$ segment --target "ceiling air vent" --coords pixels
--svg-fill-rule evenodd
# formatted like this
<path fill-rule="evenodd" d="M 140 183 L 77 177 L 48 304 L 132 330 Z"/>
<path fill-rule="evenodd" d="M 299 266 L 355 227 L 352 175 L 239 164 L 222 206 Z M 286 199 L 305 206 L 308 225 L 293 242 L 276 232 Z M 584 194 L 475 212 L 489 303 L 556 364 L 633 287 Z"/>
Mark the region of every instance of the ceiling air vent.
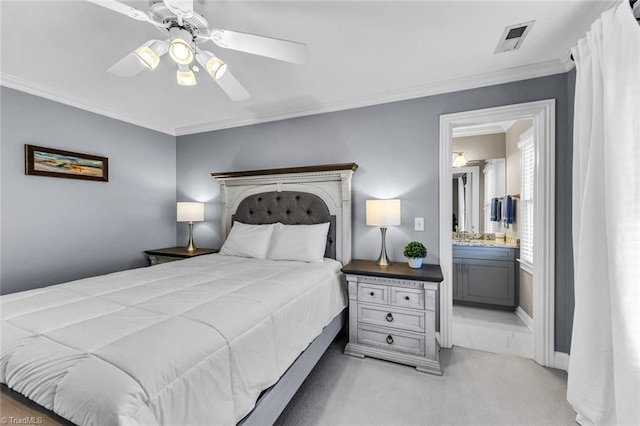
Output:
<path fill-rule="evenodd" d="M 535 21 L 531 21 L 523 23 L 517 24 L 506 27 L 501 36 L 497 47 L 493 54 L 500 53 L 518 49 L 522 44 L 525 38 L 530 31 Z"/>

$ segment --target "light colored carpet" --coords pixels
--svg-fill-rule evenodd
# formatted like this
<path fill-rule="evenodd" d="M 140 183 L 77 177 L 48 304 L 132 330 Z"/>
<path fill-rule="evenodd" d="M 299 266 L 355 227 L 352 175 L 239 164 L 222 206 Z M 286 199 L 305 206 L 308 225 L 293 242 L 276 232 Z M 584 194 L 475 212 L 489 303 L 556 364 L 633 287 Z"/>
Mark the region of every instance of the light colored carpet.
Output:
<path fill-rule="evenodd" d="M 276 423 L 280 425 L 489 425 L 575 425 L 575 413 L 566 400 L 566 387 L 567 375 L 563 371 L 541 367 L 529 359 L 514 356 L 493 354 L 459 347 L 441 351 L 441 361 L 444 373 L 441 377 L 419 372 L 410 367 L 370 358 L 360 359 L 344 355 L 342 351 L 346 342 L 345 338 L 338 338 L 329 348 Z"/>
<path fill-rule="evenodd" d="M 334 341 L 278 420 L 278 425 L 456 425 L 574 425 L 575 414 L 566 400 L 566 372 L 540 367 L 531 360 L 513 356 L 492 354 L 458 347 L 440 352 L 444 373 L 441 377 L 418 372 L 414 368 L 370 358 L 360 359 L 344 355 L 342 351 L 347 339 L 343 337 Z M 8 424 L 12 418 L 22 420 L 28 418 L 32 424 L 57 425 L 57 421 L 45 414 L 24 407 L 3 392 L 0 396 L 0 415 Z"/>

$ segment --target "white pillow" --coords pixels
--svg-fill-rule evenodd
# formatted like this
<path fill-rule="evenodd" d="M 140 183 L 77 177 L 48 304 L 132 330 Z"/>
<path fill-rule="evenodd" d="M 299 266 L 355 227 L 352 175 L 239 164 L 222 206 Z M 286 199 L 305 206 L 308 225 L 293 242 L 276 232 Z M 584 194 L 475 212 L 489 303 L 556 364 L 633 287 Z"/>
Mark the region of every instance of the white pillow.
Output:
<path fill-rule="evenodd" d="M 311 262 L 322 262 L 326 248 L 327 235 L 330 223 L 326 223 L 311 225 L 286 225 L 278 223 L 273 232 L 271 239 L 271 243 L 267 254 L 267 258 L 273 260 L 285 260 Z"/>
<path fill-rule="evenodd" d="M 260 259 L 265 259 L 268 251 L 271 237 L 276 224 L 260 225 L 251 225 L 235 221 L 226 240 L 220 250 L 220 254 L 227 255 Z"/>

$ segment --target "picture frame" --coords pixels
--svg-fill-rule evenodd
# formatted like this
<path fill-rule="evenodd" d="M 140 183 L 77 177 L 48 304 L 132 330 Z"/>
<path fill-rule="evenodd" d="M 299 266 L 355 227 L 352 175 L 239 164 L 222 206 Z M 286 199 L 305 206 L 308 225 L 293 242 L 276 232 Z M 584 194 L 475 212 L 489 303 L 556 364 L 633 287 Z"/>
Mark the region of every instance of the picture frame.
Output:
<path fill-rule="evenodd" d="M 32 175 L 76 179 L 99 181 L 108 182 L 108 158 L 100 156 L 74 152 L 25 144 L 25 175 Z"/>

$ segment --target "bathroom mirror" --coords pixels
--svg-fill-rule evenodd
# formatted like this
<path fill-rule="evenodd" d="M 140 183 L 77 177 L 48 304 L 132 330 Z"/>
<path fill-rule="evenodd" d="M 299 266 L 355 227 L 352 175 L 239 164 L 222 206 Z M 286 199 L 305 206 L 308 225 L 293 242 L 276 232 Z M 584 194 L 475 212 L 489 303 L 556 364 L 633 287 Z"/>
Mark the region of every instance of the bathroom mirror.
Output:
<path fill-rule="evenodd" d="M 457 230 L 472 233 L 496 232 L 496 229 L 487 229 L 487 222 L 486 217 L 490 215 L 491 199 L 497 197 L 502 198 L 506 193 L 506 175 L 505 158 L 497 158 L 493 159 L 474 160 L 472 165 L 468 165 L 464 167 L 457 167 L 452 169 L 452 185 L 453 195 L 452 199 L 453 225 L 453 231 Z"/>
<path fill-rule="evenodd" d="M 506 195 L 506 134 L 502 132 L 482 133 L 488 130 L 471 127 L 457 129 L 453 139 L 453 155 L 452 159 L 454 166 L 461 160 L 455 157 L 464 156 L 465 165 L 452 168 L 453 202 L 452 206 L 453 220 L 453 232 L 458 226 L 458 231 L 473 233 L 482 233 L 495 232 L 494 225 L 487 220 L 486 216 L 490 215 L 491 199 L 495 197 L 501 198 Z"/>
<path fill-rule="evenodd" d="M 480 204 L 480 166 L 466 166 L 453 169 L 453 181 L 452 179 L 453 191 L 453 230 L 463 231 L 474 232 L 480 232 L 479 210 Z"/>

